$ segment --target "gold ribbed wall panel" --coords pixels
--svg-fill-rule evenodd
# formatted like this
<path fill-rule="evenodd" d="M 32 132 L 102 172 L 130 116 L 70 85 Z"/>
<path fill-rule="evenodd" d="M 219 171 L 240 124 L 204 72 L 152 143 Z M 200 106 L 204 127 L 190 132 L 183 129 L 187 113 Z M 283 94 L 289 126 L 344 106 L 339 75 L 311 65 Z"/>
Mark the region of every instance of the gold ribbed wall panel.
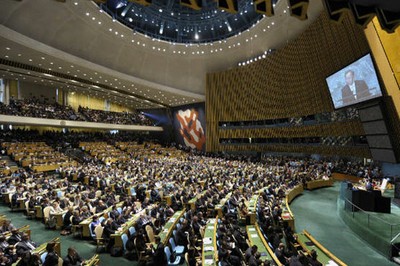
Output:
<path fill-rule="evenodd" d="M 134 110 L 134 109 L 126 107 L 126 106 L 119 105 L 114 103 L 110 103 L 110 111 L 115 112 L 133 112 Z"/>
<path fill-rule="evenodd" d="M 87 107 L 91 109 L 100 110 L 105 110 L 105 101 L 104 99 L 94 98 L 87 95 L 76 93 L 72 94 L 70 91 L 67 96 L 68 98 L 68 105 L 69 105 L 75 110 L 77 110 L 79 106 L 83 107 Z"/>
<path fill-rule="evenodd" d="M 365 158 L 372 158 L 368 147 L 346 147 L 326 146 L 286 145 L 271 145 L 249 144 L 245 145 L 241 145 L 220 145 L 218 151 L 223 151 L 236 152 L 240 151 L 271 152 L 291 152 L 295 153 L 316 154 L 322 154 L 330 156 L 347 156 Z"/>
<path fill-rule="evenodd" d="M 361 122 L 357 121 L 349 121 L 345 122 L 332 123 L 326 124 L 291 127 L 269 128 L 261 128 L 239 129 L 223 129 L 219 130 L 219 138 L 274 138 L 285 137 L 289 138 L 306 137 L 316 137 L 339 136 L 354 136 L 363 135 L 364 131 Z"/>
<path fill-rule="evenodd" d="M 333 107 L 325 80 L 326 77 L 367 53 L 369 49 L 363 30 L 352 21 L 350 17 L 346 18 L 342 24 L 331 22 L 326 14 L 322 13 L 320 17 L 304 32 L 298 38 L 279 50 L 263 59 L 249 65 L 207 75 L 206 89 L 207 151 L 224 150 L 219 147 L 219 138 L 242 136 L 243 133 L 248 137 L 263 137 L 267 136 L 292 137 L 321 136 L 326 134 L 326 126 L 320 125 L 314 126 L 312 131 L 310 127 L 290 129 L 281 129 L 277 128 L 264 130 L 254 129 L 245 131 L 241 130 L 219 130 L 217 122 L 226 121 L 249 121 L 282 118 L 296 117 L 333 111 Z M 337 135 L 349 129 L 346 135 L 360 135 L 361 122 L 352 122 L 350 126 L 346 123 L 339 123 L 329 126 L 330 135 Z"/>

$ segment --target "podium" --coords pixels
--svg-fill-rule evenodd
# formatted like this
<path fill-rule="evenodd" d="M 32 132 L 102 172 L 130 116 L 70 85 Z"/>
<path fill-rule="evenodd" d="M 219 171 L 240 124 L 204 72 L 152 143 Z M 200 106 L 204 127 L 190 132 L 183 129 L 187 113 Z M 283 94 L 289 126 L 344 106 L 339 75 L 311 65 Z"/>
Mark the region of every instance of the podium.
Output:
<path fill-rule="evenodd" d="M 381 191 L 377 190 L 371 191 L 359 190 L 351 188 L 347 188 L 345 195 L 345 197 L 349 202 L 346 201 L 345 208 L 346 209 L 354 212 L 359 211 L 358 207 L 359 208 L 365 211 L 375 212 L 382 213 L 391 213 L 391 198 L 384 197 L 381 195 Z M 349 204 L 350 201 L 353 204 Z"/>

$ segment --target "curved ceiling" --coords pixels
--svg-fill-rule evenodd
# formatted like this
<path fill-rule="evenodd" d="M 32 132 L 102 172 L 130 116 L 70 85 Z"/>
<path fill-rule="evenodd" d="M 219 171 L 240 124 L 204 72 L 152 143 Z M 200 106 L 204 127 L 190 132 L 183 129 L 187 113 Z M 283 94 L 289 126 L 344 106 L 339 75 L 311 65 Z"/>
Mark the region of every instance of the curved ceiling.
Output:
<path fill-rule="evenodd" d="M 104 85 L 107 91 L 111 86 L 116 91 L 149 102 L 147 107 L 172 106 L 205 100 L 206 73 L 220 71 L 233 67 L 252 58 L 258 58 L 270 49 L 276 49 L 287 43 L 305 29 L 319 14 L 323 8 L 321 1 L 311 0 L 308 9 L 308 20 L 302 21 L 290 16 L 285 1 L 279 1 L 275 8 L 275 14 L 272 18 L 265 17 L 258 23 L 247 30 L 229 38 L 211 43 L 199 44 L 177 44 L 158 40 L 133 31 L 129 28 L 115 20 L 91 1 L 83 0 L 74 0 L 63 2 L 45 0 L 25 1 L 3 0 L 0 4 L 0 37 L 10 42 L 8 47 L 0 47 L 0 55 L 2 59 L 7 55 L 9 60 L 35 66 L 44 65 L 41 58 L 46 58 L 46 64 L 57 63 L 57 71 L 66 74 L 68 70 L 73 77 L 91 82 L 97 77 L 98 85 Z M 14 44 L 27 55 L 17 56 L 23 52 L 7 52 L 6 48 L 13 48 Z M 135 91 L 127 91 L 132 87 L 142 88 Z M 29 61 L 30 54 L 38 59 Z M 82 82 L 83 87 L 91 87 Z M 52 62 L 47 62 L 47 58 L 51 58 Z M 6 45 L 2 39 L 2 46 Z M 46 68 L 52 68 L 50 64 Z"/>
<path fill-rule="evenodd" d="M 256 24 L 263 18 L 262 14 L 256 12 L 253 1 L 249 0 L 237 0 L 237 12 L 232 11 L 228 12 L 218 7 L 218 1 L 212 0 L 207 0 L 201 1 L 201 8 L 195 9 L 186 6 L 175 0 L 152 0 L 150 5 L 145 5 L 125 0 L 107 0 L 107 2 L 99 4 L 99 7 L 108 13 L 115 19 L 136 31 L 146 35 L 150 37 L 175 43 L 204 43 L 217 41 L 226 39 L 246 30 Z"/>

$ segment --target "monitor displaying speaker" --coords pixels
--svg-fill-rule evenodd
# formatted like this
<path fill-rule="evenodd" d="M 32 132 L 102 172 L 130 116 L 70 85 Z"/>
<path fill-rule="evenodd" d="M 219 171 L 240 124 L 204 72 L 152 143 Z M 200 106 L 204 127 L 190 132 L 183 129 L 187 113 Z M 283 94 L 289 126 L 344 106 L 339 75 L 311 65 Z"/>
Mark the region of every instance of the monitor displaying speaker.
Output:
<path fill-rule="evenodd" d="M 370 54 L 367 54 L 354 62 L 326 78 L 327 83 L 333 104 L 336 109 L 352 105 L 382 96 L 382 93 L 377 76 L 373 62 Z"/>

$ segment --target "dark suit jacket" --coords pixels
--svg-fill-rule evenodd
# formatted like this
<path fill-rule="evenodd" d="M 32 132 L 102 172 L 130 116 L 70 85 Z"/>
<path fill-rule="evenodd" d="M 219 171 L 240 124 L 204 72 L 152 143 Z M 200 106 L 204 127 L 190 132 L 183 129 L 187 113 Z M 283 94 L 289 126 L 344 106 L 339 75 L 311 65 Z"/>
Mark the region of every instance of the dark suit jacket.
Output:
<path fill-rule="evenodd" d="M 346 105 L 355 101 L 356 100 L 363 99 L 369 97 L 371 94 L 367 85 L 364 80 L 355 80 L 356 95 L 357 99 L 355 97 L 350 88 L 347 84 L 342 88 L 342 97 L 343 105 Z"/>
<path fill-rule="evenodd" d="M 21 237 L 19 234 L 15 235 L 13 234 L 8 238 L 7 242 L 11 245 L 14 245 L 23 239 Z"/>
<path fill-rule="evenodd" d="M 166 255 L 164 251 L 164 247 L 163 243 L 159 243 L 154 252 L 153 257 L 153 265 L 159 265 L 161 266 L 168 265 L 167 259 Z"/>
<path fill-rule="evenodd" d="M 112 223 L 111 224 L 107 224 L 104 226 L 103 233 L 102 237 L 107 240 L 111 239 L 110 238 L 110 235 L 115 233 L 116 228 L 114 227 Z"/>
<path fill-rule="evenodd" d="M 43 264 L 43 266 L 57 266 L 58 264 L 58 262 L 59 258 L 57 254 L 53 252 L 49 252 L 47 255 Z"/>
<path fill-rule="evenodd" d="M 22 241 L 18 243 L 16 247 L 17 251 L 17 253 L 20 257 L 23 253 L 27 252 L 30 252 L 32 250 L 27 244 L 25 241 Z M 35 247 L 36 247 L 36 243 L 35 245 L 34 243 L 30 241 L 31 244 Z"/>
<path fill-rule="evenodd" d="M 75 257 L 72 257 L 68 255 L 64 258 L 63 262 L 63 266 L 76 266 L 80 265 L 83 260 L 82 259 L 77 253 Z"/>

